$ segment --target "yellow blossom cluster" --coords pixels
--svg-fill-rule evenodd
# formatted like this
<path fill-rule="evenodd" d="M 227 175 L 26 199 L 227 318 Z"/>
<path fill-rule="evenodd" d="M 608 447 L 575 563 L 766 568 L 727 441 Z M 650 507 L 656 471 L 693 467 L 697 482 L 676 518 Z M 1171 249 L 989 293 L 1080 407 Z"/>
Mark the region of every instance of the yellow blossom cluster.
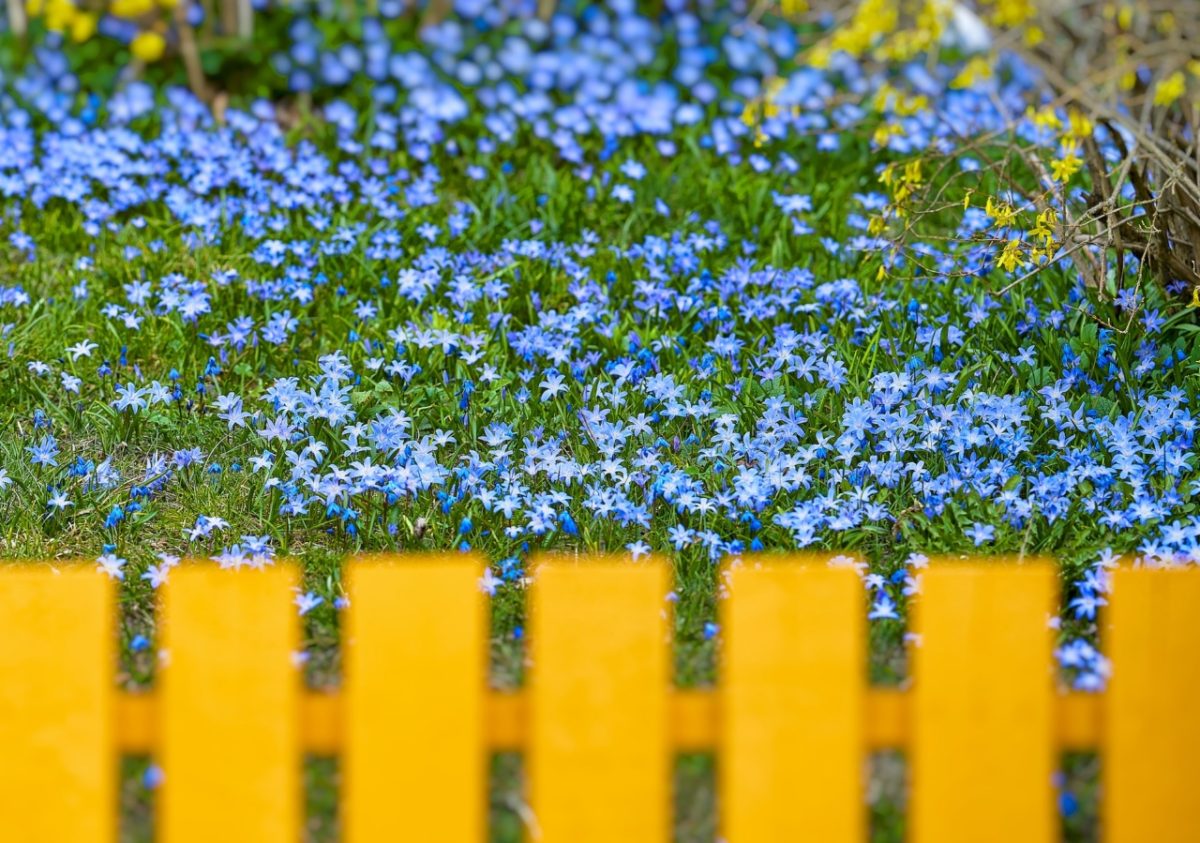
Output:
<path fill-rule="evenodd" d="M 165 52 L 166 40 L 162 32 L 166 22 L 159 20 L 161 13 L 175 8 L 180 0 L 111 0 L 103 10 L 82 8 L 73 0 L 26 0 L 26 12 L 32 18 L 41 18 L 48 30 L 66 34 L 77 43 L 85 42 L 95 34 L 101 15 L 108 14 L 121 19 L 142 21 L 144 28 L 130 41 L 129 48 L 134 58 L 147 63 L 157 61 Z"/>
<path fill-rule="evenodd" d="M 868 233 L 877 236 L 883 233 L 889 218 L 902 219 L 909 215 L 912 201 L 920 192 L 925 185 L 922 158 L 914 158 L 902 164 L 895 162 L 890 163 L 884 167 L 878 179 L 888 190 L 890 200 L 883 213 L 871 217 L 868 226 Z"/>
<path fill-rule="evenodd" d="M 1055 209 L 1047 208 L 1036 216 L 1035 224 L 1026 231 L 1027 238 L 1015 237 L 1008 240 L 997 259 L 997 266 L 1007 272 L 1012 272 L 1018 268 L 1030 264 L 1037 266 L 1052 260 L 1059 248 L 1056 238 L 1058 215 Z M 1018 227 L 1018 213 L 1012 206 L 989 197 L 984 210 L 992 220 L 996 228 Z"/>
<path fill-rule="evenodd" d="M 45 26 L 52 31 L 68 34 L 73 41 L 80 43 L 89 40 L 96 31 L 98 19 L 96 13 L 80 9 L 70 0 L 27 0 L 26 13 L 31 17 L 44 17 Z"/>
<path fill-rule="evenodd" d="M 1120 75 L 1120 89 L 1131 92 L 1138 84 L 1138 63 L 1145 52 L 1144 43 L 1149 31 L 1166 40 L 1177 36 L 1178 22 L 1175 11 L 1170 10 L 1154 11 L 1129 0 L 1117 3 L 1107 3 L 1103 9 L 1103 17 L 1116 27 L 1116 36 L 1112 39 L 1111 52 L 1116 57 Z M 1173 106 L 1191 90 L 1193 94 L 1192 108 L 1200 108 L 1200 60 L 1193 59 L 1181 67 L 1171 67 L 1160 73 L 1151 86 L 1153 105 L 1165 108 Z"/>
<path fill-rule="evenodd" d="M 741 116 L 742 122 L 755 130 L 755 146 L 761 146 L 766 137 L 761 125 L 764 121 L 779 115 L 783 112 L 783 107 L 776 101 L 787 81 L 781 77 L 771 77 L 765 81 L 763 93 L 758 97 L 748 101 L 744 107 Z M 799 113 L 799 108 L 794 106 L 790 109 L 794 115 Z"/>

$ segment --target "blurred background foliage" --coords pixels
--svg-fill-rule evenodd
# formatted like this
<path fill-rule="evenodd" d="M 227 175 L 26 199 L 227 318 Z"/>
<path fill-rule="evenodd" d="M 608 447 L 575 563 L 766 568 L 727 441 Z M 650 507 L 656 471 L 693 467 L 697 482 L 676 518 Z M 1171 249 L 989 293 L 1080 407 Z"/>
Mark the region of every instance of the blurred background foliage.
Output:
<path fill-rule="evenodd" d="M 1090 287 L 1113 294 L 1148 277 L 1200 305 L 1200 148 L 1196 139 L 1200 106 L 1200 4 L 1193 0 L 762 0 L 732 3 L 742 38 L 768 17 L 784 16 L 796 22 L 795 68 L 851 60 L 894 70 L 895 83 L 860 103 L 881 114 L 872 147 L 894 153 L 908 121 L 924 119 L 930 106 L 911 67 L 921 63 L 962 62 L 958 85 L 985 87 L 1001 52 L 1017 53 L 1043 79 L 1044 101 L 1032 104 L 1039 128 L 1059 141 L 1052 156 L 1014 132 L 959 145 L 947 155 L 974 154 L 1012 195 L 987 197 L 987 213 L 1013 224 L 1001 263 L 1029 278 L 1053 258 L 1069 253 Z M 6 0 L 0 68 L 15 71 L 43 52 L 69 64 L 80 89 L 71 93 L 103 107 L 103 93 L 134 80 L 186 85 L 221 118 L 230 99 L 263 98 L 278 103 L 281 116 L 319 110 L 321 98 L 398 96 L 390 87 L 375 90 L 389 75 L 386 58 L 377 60 L 378 44 L 413 44 L 433 52 L 460 39 L 463 29 L 530 34 L 530 26 L 543 26 L 542 38 L 553 38 L 555 19 L 585 16 L 588 3 L 544 0 Z M 925 150 L 907 160 L 892 154 L 880 175 L 893 201 L 873 222 L 873 233 L 891 239 L 896 257 L 916 258 L 910 247 L 945 221 L 947 209 L 972 205 L 969 170 L 956 187 L 929 175 L 944 169 L 935 151 Z M 747 106 L 746 121 L 760 125 L 781 108 L 789 68 L 766 58 L 757 69 L 763 78 L 762 93 Z M 688 7 L 702 16 L 716 8 L 710 0 L 639 0 L 640 11 L 652 21 Z"/>

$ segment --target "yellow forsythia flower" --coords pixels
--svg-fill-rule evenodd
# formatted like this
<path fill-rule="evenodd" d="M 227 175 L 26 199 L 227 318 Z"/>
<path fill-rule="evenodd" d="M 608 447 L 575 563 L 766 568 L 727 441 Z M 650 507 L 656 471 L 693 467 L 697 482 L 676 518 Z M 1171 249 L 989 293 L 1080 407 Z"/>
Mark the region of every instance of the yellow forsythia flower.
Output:
<path fill-rule="evenodd" d="M 77 43 L 82 43 L 90 39 L 95 32 L 97 27 L 97 17 L 95 13 L 87 12 L 81 12 L 76 15 L 71 24 L 70 31 L 70 35 L 73 41 Z"/>
<path fill-rule="evenodd" d="M 898 125 L 885 123 L 878 126 L 873 135 L 873 139 L 876 145 L 882 147 L 886 147 L 893 136 L 903 134 L 903 129 Z"/>
<path fill-rule="evenodd" d="M 112 0 L 109 10 L 114 16 L 122 18 L 137 18 L 154 10 L 154 0 Z"/>
<path fill-rule="evenodd" d="M 993 197 L 989 197 L 986 202 L 985 208 L 985 212 L 993 221 L 995 227 L 1002 228 L 1009 227 L 1014 221 L 1016 216 L 1016 212 L 1009 204 L 1002 202 L 996 202 Z"/>
<path fill-rule="evenodd" d="M 133 56 L 142 61 L 148 63 L 156 61 L 161 58 L 165 50 L 165 40 L 161 34 L 151 31 L 142 31 L 130 42 L 130 49 Z"/>
<path fill-rule="evenodd" d="M 1021 241 L 1013 238 L 1005 247 L 1001 255 L 997 261 L 997 265 L 1006 271 L 1011 272 L 1015 269 L 1022 263 L 1021 253 Z"/>
<path fill-rule="evenodd" d="M 996 0 L 992 17 L 993 22 L 998 26 L 1004 28 L 1015 28 L 1033 18 L 1035 14 L 1032 0 Z"/>
<path fill-rule="evenodd" d="M 1117 22 L 1120 29 L 1126 31 L 1131 29 L 1133 22 L 1134 10 L 1131 5 L 1124 4 L 1117 10 Z"/>
<path fill-rule="evenodd" d="M 1027 111 L 1027 115 L 1031 116 L 1034 123 L 1039 129 L 1050 129 L 1055 130 L 1061 127 L 1062 122 L 1052 106 L 1046 106 L 1041 109 L 1034 111 L 1031 106 Z"/>
<path fill-rule="evenodd" d="M 1053 228 L 1057 223 L 1057 212 L 1050 207 L 1037 216 L 1036 225 L 1029 230 L 1030 235 L 1041 238 L 1047 257 L 1052 252 L 1053 242 Z"/>
<path fill-rule="evenodd" d="M 50 0 L 45 7 L 45 20 L 47 28 L 56 32 L 61 32 L 70 27 L 76 14 L 76 10 L 71 0 Z"/>
<path fill-rule="evenodd" d="M 1085 115 L 1076 109 L 1070 109 L 1069 114 L 1070 127 L 1067 135 L 1071 138 L 1086 138 L 1092 134 L 1094 127 L 1094 123 Z"/>
<path fill-rule="evenodd" d="M 982 57 L 977 57 L 972 59 L 952 81 L 949 85 L 955 89 L 965 89 L 973 87 L 980 81 L 992 79 L 993 71 L 990 61 Z"/>
<path fill-rule="evenodd" d="M 1158 106 L 1169 106 L 1181 97 L 1185 90 L 1185 77 L 1181 71 L 1177 71 L 1157 84 L 1154 95 L 1154 104 Z"/>
<path fill-rule="evenodd" d="M 1063 182 L 1067 182 L 1080 168 L 1082 162 L 1079 158 L 1073 155 L 1068 155 L 1060 159 L 1057 159 L 1051 162 L 1052 176 L 1056 181 Z"/>
<path fill-rule="evenodd" d="M 1066 182 L 1080 169 L 1082 162 L 1078 155 L 1078 143 L 1073 139 L 1068 139 L 1063 142 L 1061 157 L 1051 162 L 1052 175 L 1055 180 L 1061 182 Z"/>

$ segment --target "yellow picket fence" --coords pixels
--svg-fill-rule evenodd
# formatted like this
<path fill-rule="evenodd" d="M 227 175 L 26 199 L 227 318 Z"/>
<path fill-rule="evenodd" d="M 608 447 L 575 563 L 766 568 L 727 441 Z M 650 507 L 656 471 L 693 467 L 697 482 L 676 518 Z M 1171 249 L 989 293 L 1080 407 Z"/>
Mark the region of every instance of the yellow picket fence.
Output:
<path fill-rule="evenodd" d="M 1052 776 L 1063 750 L 1094 749 L 1102 755 L 1103 837 L 1109 843 L 1193 843 L 1200 840 L 1200 715 L 1200 570 L 1119 570 L 1101 622 L 1114 676 L 1104 694 L 1084 695 L 1057 690 L 1052 657 L 1056 580 L 1052 565 L 934 564 L 925 573 L 915 611 L 911 687 L 901 691 L 867 687 L 864 591 L 854 571 L 815 564 L 745 562 L 725 576 L 718 686 L 710 690 L 672 690 L 668 567 L 661 563 L 550 560 L 539 566 L 530 596 L 528 682 L 521 691 L 489 691 L 487 604 L 477 585 L 483 564 L 468 557 L 351 561 L 346 576 L 350 604 L 342 627 L 345 681 L 337 694 L 306 691 L 294 657 L 300 641 L 292 566 L 230 572 L 197 563 L 173 570 L 160 606 L 161 661 L 153 693 L 131 694 L 114 690 L 116 592 L 109 580 L 87 567 L 11 566 L 0 571 L 0 839 L 17 843 L 108 843 L 116 838 L 118 756 L 153 753 L 165 773 L 156 810 L 157 839 L 171 843 L 293 843 L 300 839 L 303 808 L 301 765 L 305 754 L 340 756 L 343 841 L 477 843 L 486 839 L 488 756 L 496 750 L 519 750 L 526 762 L 529 839 L 557 843 L 661 843 L 670 839 L 672 758 L 679 751 L 713 751 L 718 761 L 720 837 L 729 843 L 848 843 L 866 840 L 865 773 L 867 754 L 881 747 L 901 748 L 909 759 L 909 838 L 917 843 L 1048 843 L 1059 835 Z"/>

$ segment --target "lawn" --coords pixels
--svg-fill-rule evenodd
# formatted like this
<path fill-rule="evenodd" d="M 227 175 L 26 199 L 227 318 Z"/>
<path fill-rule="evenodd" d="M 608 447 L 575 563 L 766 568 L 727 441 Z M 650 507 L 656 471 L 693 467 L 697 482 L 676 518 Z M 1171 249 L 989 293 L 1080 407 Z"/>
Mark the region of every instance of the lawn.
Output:
<path fill-rule="evenodd" d="M 1013 56 L 1002 56 L 996 74 L 962 84 L 967 57 L 955 51 L 896 69 L 840 57 L 819 68 L 802 58 L 825 30 L 702 3 L 701 12 L 640 16 L 626 2 L 542 22 L 463 4 L 463 15 L 418 35 L 414 21 L 382 2 L 377 16 L 335 22 L 303 7 L 269 9 L 250 55 L 222 54 L 226 90 L 215 110 L 182 87 L 183 70 L 164 61 L 132 75 L 115 66 L 124 48 L 42 34 L 36 50 L 5 40 L 0 88 L 0 417 L 0 553 L 11 560 L 86 559 L 122 583 L 122 683 L 134 688 L 154 682 L 154 593 L 180 558 L 211 558 L 226 566 L 299 563 L 308 678 L 316 686 L 337 684 L 342 561 L 359 552 L 462 549 L 489 559 L 495 684 L 520 682 L 524 593 L 537 554 L 607 552 L 672 560 L 677 677 L 681 685 L 713 682 L 719 568 L 748 554 L 813 549 L 860 559 L 876 683 L 903 682 L 905 612 L 929 557 L 965 554 L 1055 558 L 1063 575 L 1059 657 L 1065 685 L 1100 688 L 1107 666 L 1093 645 L 1109 567 L 1117 558 L 1179 561 L 1200 559 L 1194 459 L 1198 376 L 1194 312 L 1165 279 L 1142 278 L 1135 258 L 1108 256 L 1107 284 L 1088 286 L 1067 249 L 1015 264 L 1005 244 L 1032 228 L 1036 206 L 986 164 L 997 145 L 1055 157 L 1061 136 L 1044 118 L 1040 81 Z M 679 839 L 712 839 L 712 759 L 680 760 Z M 876 840 L 900 839 L 901 758 L 878 758 L 871 792 Z M 1089 838 L 1093 758 L 1067 763 L 1063 821 L 1072 840 Z M 518 758 L 496 759 L 496 839 L 519 835 Z M 155 768 L 128 762 L 125 838 L 145 839 Z M 335 765 L 310 764 L 311 838 L 332 840 Z M 919 159 L 926 169 L 908 181 L 936 206 L 911 227 L 897 223 L 897 177 Z M 893 93 L 904 80 L 925 98 L 918 106 Z"/>

